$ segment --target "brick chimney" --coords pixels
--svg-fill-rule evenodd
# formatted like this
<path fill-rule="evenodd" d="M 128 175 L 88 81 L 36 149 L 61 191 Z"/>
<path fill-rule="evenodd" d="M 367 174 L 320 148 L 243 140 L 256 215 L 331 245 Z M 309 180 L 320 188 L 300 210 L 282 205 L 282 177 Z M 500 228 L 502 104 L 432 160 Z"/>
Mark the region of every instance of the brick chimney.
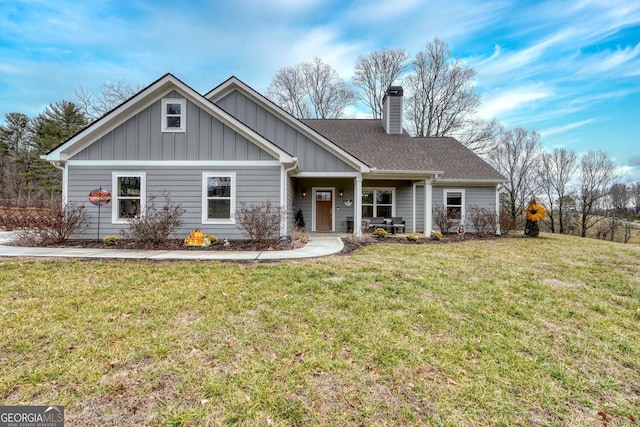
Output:
<path fill-rule="evenodd" d="M 383 126 L 387 134 L 402 134 L 403 130 L 403 122 L 402 118 L 403 114 L 403 88 L 400 86 L 390 86 L 387 90 L 383 99 L 383 116 L 382 118 Z"/>

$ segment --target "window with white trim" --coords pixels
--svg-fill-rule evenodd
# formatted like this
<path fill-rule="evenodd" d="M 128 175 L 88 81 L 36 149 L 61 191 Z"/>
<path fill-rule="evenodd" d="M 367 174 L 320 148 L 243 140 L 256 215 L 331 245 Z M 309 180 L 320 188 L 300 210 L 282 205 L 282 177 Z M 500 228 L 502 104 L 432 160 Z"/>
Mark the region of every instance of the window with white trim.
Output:
<path fill-rule="evenodd" d="M 205 172 L 203 175 L 203 193 L 202 222 L 206 224 L 231 224 L 235 223 L 234 217 L 235 209 L 235 200 L 236 176 L 234 172 L 223 173 L 217 172 Z"/>
<path fill-rule="evenodd" d="M 444 204 L 446 208 L 447 212 L 447 217 L 451 219 L 458 220 L 464 220 L 465 216 L 464 204 L 465 194 L 464 189 L 444 189 Z"/>
<path fill-rule="evenodd" d="M 184 132 L 186 124 L 186 99 L 177 99 L 167 98 L 162 100 L 162 132 Z"/>
<path fill-rule="evenodd" d="M 126 223 L 130 218 L 139 217 L 144 210 L 146 205 L 146 174 L 143 172 L 114 172 L 112 175 L 113 184 L 112 188 L 114 189 L 112 196 L 112 222 L 117 223 Z"/>
<path fill-rule="evenodd" d="M 395 211 L 393 203 L 395 198 L 393 188 L 364 188 L 362 195 L 362 217 L 380 217 L 391 218 L 394 214 Z"/>

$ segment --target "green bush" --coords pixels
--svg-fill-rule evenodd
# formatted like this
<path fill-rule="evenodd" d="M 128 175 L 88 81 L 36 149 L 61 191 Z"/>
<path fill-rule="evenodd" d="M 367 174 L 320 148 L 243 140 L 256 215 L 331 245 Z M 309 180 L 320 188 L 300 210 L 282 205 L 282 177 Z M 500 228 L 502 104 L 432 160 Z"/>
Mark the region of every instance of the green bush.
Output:
<path fill-rule="evenodd" d="M 406 236 L 406 239 L 413 242 L 417 242 L 419 240 L 419 236 L 418 236 L 414 234 L 410 234 Z"/>
<path fill-rule="evenodd" d="M 385 229 L 381 228 L 377 228 L 372 234 L 377 237 L 380 238 L 386 238 L 388 234 L 388 233 Z"/>
<path fill-rule="evenodd" d="M 430 236 L 432 240 L 438 241 L 442 239 L 443 235 L 441 231 L 432 231 Z"/>
<path fill-rule="evenodd" d="M 113 235 L 110 235 L 106 236 L 102 239 L 105 244 L 109 246 L 113 246 L 116 245 L 119 239 L 119 237 Z"/>

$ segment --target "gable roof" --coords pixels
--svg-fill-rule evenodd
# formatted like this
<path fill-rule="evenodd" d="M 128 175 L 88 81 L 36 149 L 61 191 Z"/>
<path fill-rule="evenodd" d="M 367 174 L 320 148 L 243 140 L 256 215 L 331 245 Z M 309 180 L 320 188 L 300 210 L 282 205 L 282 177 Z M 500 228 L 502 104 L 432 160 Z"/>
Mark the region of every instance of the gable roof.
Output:
<path fill-rule="evenodd" d="M 413 138 L 405 131 L 401 134 L 387 134 L 384 129 L 380 120 L 374 119 L 306 119 L 302 121 L 322 134 L 339 146 L 362 160 L 379 173 L 418 172 L 422 173 L 441 174 L 440 180 L 499 182 L 504 181 L 504 177 L 472 151 L 455 139 L 447 137 L 429 138 Z"/>
<path fill-rule="evenodd" d="M 204 95 L 206 98 L 215 103 L 235 90 L 239 91 L 256 103 L 279 118 L 285 123 L 309 138 L 320 144 L 331 153 L 351 166 L 363 173 L 370 172 L 369 167 L 365 162 L 354 153 L 350 152 L 319 133 L 313 128 L 305 124 L 304 120 L 299 120 L 248 85 L 233 75 L 228 79 Z"/>
<path fill-rule="evenodd" d="M 294 157 L 284 150 L 243 124 L 234 117 L 168 72 L 163 76 L 79 132 L 50 151 L 43 157 L 49 161 L 65 161 L 85 148 L 130 118 L 139 111 L 147 107 L 175 89 L 183 94 L 192 102 L 222 122 L 234 131 L 248 139 L 283 163 L 295 163 Z"/>

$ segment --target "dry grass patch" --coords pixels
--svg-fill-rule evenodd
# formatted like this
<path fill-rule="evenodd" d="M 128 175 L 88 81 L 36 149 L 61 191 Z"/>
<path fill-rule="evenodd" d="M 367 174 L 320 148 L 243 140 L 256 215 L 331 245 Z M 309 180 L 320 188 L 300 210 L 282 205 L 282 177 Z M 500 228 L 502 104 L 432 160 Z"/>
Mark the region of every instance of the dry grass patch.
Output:
<path fill-rule="evenodd" d="M 0 340 L 0 404 L 64 404 L 69 425 L 502 425 L 633 425 L 640 416 L 640 291 L 637 279 L 640 264 L 637 249 L 627 245 L 543 234 L 540 239 L 504 239 L 436 245 L 373 244 L 346 256 L 268 264 L 196 262 L 0 260 L 0 323 L 4 327 Z"/>

